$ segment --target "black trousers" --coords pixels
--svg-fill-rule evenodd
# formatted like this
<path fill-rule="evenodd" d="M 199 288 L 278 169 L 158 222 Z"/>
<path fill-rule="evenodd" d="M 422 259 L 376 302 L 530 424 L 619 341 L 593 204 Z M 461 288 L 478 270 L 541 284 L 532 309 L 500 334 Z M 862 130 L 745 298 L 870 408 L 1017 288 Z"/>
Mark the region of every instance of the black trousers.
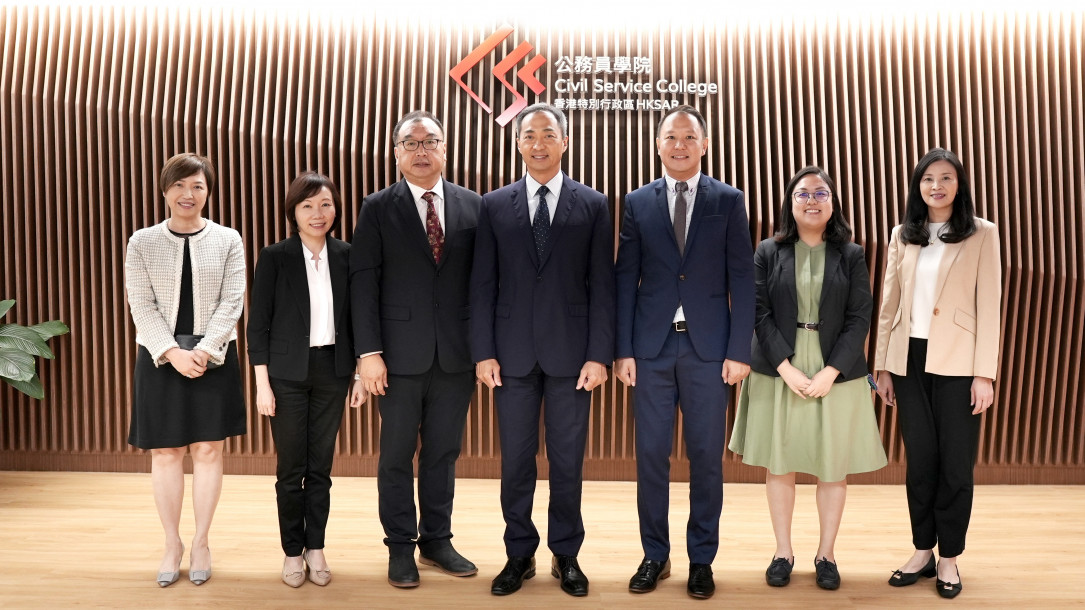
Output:
<path fill-rule="evenodd" d="M 503 376 L 503 385 L 494 389 L 501 446 L 501 507 L 506 526 L 504 538 L 507 556 L 533 556 L 540 542 L 540 535 L 532 520 L 533 503 L 537 478 L 536 457 L 539 445 L 540 415 L 544 422 L 546 453 L 549 466 L 548 547 L 556 555 L 578 556 L 585 534 L 581 508 L 583 480 L 582 473 L 591 403 L 591 392 L 576 389 L 578 377 L 557 377 L 547 375 L 537 366 L 525 377 Z"/>
<path fill-rule="evenodd" d="M 309 353 L 309 370 L 307 379 L 300 382 L 271 377 L 270 382 L 276 401 L 276 416 L 269 418 L 277 453 L 276 491 L 282 548 L 287 556 L 299 556 L 304 549 L 323 549 L 325 544 L 325 531 L 330 508 L 331 471 L 336 437 L 341 423 L 350 377 L 337 377 L 335 373 L 335 350 L 313 350 Z"/>
<path fill-rule="evenodd" d="M 380 451 L 378 466 L 378 509 L 390 554 L 413 554 L 416 545 L 424 552 L 449 544 L 455 482 L 455 465 L 460 453 L 468 406 L 475 387 L 473 371 L 450 373 L 442 371 L 436 359 L 428 372 L 417 375 L 388 375 L 388 389 L 378 402 L 381 416 Z M 418 508 L 416 513 L 413 457 L 418 451 Z"/>
<path fill-rule="evenodd" d="M 973 474 L 978 444 L 980 416 L 972 414 L 971 395 L 972 377 L 945 376 L 924 372 L 928 342 L 924 339 L 910 338 L 906 376 L 892 375 L 897 401 L 899 420 L 907 458 L 906 488 L 915 549 L 933 549 L 937 543 L 941 557 L 955 557 L 963 552 L 972 507 L 974 484 Z"/>

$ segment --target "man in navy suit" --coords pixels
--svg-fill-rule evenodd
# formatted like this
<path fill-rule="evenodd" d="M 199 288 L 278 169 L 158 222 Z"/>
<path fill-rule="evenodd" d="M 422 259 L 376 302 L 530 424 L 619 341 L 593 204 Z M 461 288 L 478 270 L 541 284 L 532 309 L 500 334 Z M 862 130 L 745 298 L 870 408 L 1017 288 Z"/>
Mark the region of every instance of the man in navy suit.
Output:
<path fill-rule="evenodd" d="M 442 125 L 434 115 L 417 110 L 404 116 L 393 129 L 393 148 L 396 164 L 405 179 L 364 199 L 352 243 L 350 266 L 356 376 L 371 395 L 379 396 L 381 421 L 378 477 L 379 514 L 389 550 L 388 583 L 401 588 L 417 587 L 420 581 L 413 553 L 417 545 L 420 561 L 453 576 L 471 576 L 478 569 L 454 549 L 450 542 L 455 473 L 469 402 L 474 389 L 468 334 L 470 312 L 468 290 L 480 196 L 442 179 L 446 150 Z M 418 515 L 415 510 L 413 457 L 418 450 Z"/>
<path fill-rule="evenodd" d="M 683 436 L 690 462 L 690 515 L 687 527 L 687 548 L 690 564 L 687 592 L 694 598 L 709 598 L 714 592 L 711 564 L 717 552 L 722 501 L 722 461 L 728 388 L 748 376 L 755 304 L 752 244 L 742 192 L 700 173 L 701 159 L 708 147 L 706 121 L 694 107 L 680 105 L 665 115 L 657 130 L 656 144 L 666 175 L 630 193 L 626 199 L 616 261 L 617 314 L 615 375 L 634 390 L 639 519 L 644 559 L 629 585 L 630 592 L 646 593 L 670 573 L 668 523 L 670 457 L 677 408 L 683 412 Z"/>
<path fill-rule="evenodd" d="M 471 283 L 472 322 L 471 345 L 478 379 L 494 390 L 502 454 L 501 504 L 506 526 L 504 537 L 508 562 L 492 583 L 492 594 L 505 595 L 519 590 L 524 580 L 535 575 L 534 555 L 541 538 L 530 517 L 536 482 L 540 410 L 543 400 L 550 482 L 548 545 L 553 554 L 552 572 L 565 592 L 578 597 L 588 594 L 588 581 L 575 559 L 585 536 L 581 512 L 582 470 L 592 391 L 607 379 L 607 367 L 613 358 L 614 318 L 613 238 L 608 202 L 604 195 L 565 176 L 559 167 L 568 142 L 565 113 L 545 103 L 525 108 L 514 121 L 517 147 L 528 169 L 525 178 L 482 197 Z"/>

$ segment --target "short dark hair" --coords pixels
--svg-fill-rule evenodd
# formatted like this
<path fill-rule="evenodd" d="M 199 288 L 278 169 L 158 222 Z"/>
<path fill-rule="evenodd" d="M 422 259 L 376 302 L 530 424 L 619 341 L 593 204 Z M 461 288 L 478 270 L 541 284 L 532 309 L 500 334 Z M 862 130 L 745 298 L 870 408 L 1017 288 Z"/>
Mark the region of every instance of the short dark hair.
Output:
<path fill-rule="evenodd" d="M 660 120 L 657 126 L 656 134 L 656 138 L 660 137 L 663 124 L 672 115 L 680 113 L 684 113 L 694 118 L 700 126 L 702 130 L 702 136 L 707 138 L 708 133 L 706 120 L 696 107 L 689 105 L 680 105 L 666 112 Z"/>
<path fill-rule="evenodd" d="M 212 162 L 208 158 L 192 153 L 180 153 L 167 160 L 162 169 L 159 178 L 160 188 L 163 193 L 176 182 L 202 172 L 205 178 L 209 197 L 214 191 L 216 176 Z"/>
<path fill-rule="evenodd" d="M 568 127 L 568 123 L 567 118 L 563 111 L 547 103 L 536 103 L 525 108 L 518 113 L 514 120 L 514 137 L 519 138 L 520 126 L 524 118 L 536 112 L 546 112 L 550 114 L 554 117 L 558 124 L 563 138 L 567 135 Z"/>
<path fill-rule="evenodd" d="M 962 163 L 955 153 L 943 148 L 937 147 L 932 149 L 920 160 L 912 174 L 906 202 L 905 217 L 901 231 L 901 240 L 907 244 L 917 244 L 923 247 L 929 245 L 930 236 L 928 226 L 928 207 L 922 197 L 920 188 L 923 175 L 931 164 L 940 161 L 947 161 L 953 166 L 957 174 L 958 188 L 953 204 L 952 214 L 947 224 L 948 230 L 939 235 L 944 243 L 958 243 L 976 233 L 975 220 L 975 208 L 969 180 Z"/>
<path fill-rule="evenodd" d="M 396 123 L 391 135 L 393 148 L 397 145 L 400 132 L 405 125 L 417 121 L 428 119 L 434 122 L 439 129 L 441 137 L 444 138 L 444 130 L 442 122 L 433 114 L 427 111 L 421 110 L 414 110 L 405 115 Z"/>
<path fill-rule="evenodd" d="M 312 171 L 305 171 L 292 181 L 289 187 L 283 205 L 287 219 L 294 234 L 299 233 L 299 227 L 296 220 L 296 207 L 305 200 L 318 194 L 322 188 L 326 188 L 330 191 L 336 210 L 336 215 L 328 231 L 330 235 L 340 224 L 342 208 L 340 195 L 333 181 L 325 175 Z"/>
<path fill-rule="evenodd" d="M 831 191 L 832 213 L 826 225 L 822 238 L 827 242 L 839 244 L 851 241 L 852 235 L 852 229 L 843 215 L 842 206 L 835 183 L 824 170 L 819 167 L 811 165 L 804 168 L 794 175 L 786 186 L 778 217 L 778 226 L 773 238 L 778 242 L 795 243 L 800 239 L 793 209 L 793 196 L 799 182 L 806 176 L 814 175 L 823 180 Z"/>

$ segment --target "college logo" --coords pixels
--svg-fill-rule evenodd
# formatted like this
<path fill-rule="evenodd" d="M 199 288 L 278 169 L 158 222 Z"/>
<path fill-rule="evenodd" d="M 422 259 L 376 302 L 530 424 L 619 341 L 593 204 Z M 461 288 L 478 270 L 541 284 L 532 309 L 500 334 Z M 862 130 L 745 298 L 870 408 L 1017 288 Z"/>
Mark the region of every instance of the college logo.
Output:
<path fill-rule="evenodd" d="M 485 57 L 497 48 L 514 30 L 511 26 L 502 26 L 449 71 L 449 75 L 487 112 L 492 114 L 492 109 L 472 90 L 463 82 L 463 77 Z M 506 74 L 534 49 L 533 44 L 524 41 L 507 56 L 499 61 L 492 69 L 493 76 L 514 96 L 514 102 L 497 117 L 496 121 L 504 128 L 527 104 L 525 98 L 506 80 Z M 514 73 L 537 96 L 547 89 L 534 74 L 547 62 L 546 57 L 536 54 L 521 68 Z"/>

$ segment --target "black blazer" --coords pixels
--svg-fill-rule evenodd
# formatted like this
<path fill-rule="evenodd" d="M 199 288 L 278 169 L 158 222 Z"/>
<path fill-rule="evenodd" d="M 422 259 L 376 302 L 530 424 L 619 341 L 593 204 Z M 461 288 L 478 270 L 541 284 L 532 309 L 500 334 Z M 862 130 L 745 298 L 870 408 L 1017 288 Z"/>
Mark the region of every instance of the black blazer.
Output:
<path fill-rule="evenodd" d="M 865 339 L 869 331 L 873 307 L 873 301 L 863 248 L 851 241 L 841 244 L 827 243 L 824 277 L 819 307 L 820 341 L 824 362 L 840 371 L 837 382 L 861 378 L 867 374 L 867 364 L 864 355 Z M 752 369 L 764 375 L 779 376 L 776 366 L 793 356 L 797 326 L 797 301 L 794 244 L 776 242 L 773 237 L 760 242 L 755 254 L 756 314 L 755 335 L 752 344 Z"/>
<path fill-rule="evenodd" d="M 475 370 L 468 343 L 470 315 L 468 288 L 475 244 L 475 235 L 481 198 L 473 192 L 444 180 L 445 243 L 440 264 L 434 262 L 431 249 L 411 192 L 405 180 L 364 198 L 352 242 L 350 261 L 351 294 L 356 356 L 380 351 L 389 372 L 398 375 L 412 375 L 427 372 L 434 363 L 435 353 L 442 371 L 465 372 Z"/>
<path fill-rule="evenodd" d="M 247 328 L 247 347 L 250 363 L 254 365 L 267 365 L 269 376 L 294 381 L 304 381 L 308 375 L 310 315 L 309 291 L 301 237 L 295 236 L 262 249 L 255 269 Z M 350 244 L 328 236 L 327 241 L 330 279 L 332 284 L 335 336 L 335 366 L 337 376 L 349 376 L 355 370 L 348 296 L 348 268 Z"/>

